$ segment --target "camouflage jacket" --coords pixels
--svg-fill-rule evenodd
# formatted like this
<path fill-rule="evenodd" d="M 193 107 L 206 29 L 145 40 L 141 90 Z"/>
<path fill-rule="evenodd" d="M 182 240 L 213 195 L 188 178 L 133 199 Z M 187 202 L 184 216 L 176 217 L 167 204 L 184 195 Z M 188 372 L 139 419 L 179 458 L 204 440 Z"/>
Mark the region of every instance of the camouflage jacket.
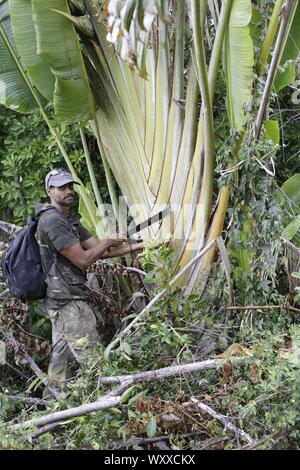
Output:
<path fill-rule="evenodd" d="M 71 300 L 89 300 L 89 291 L 86 286 L 86 274 L 60 253 L 64 249 L 69 247 L 79 242 L 83 242 L 92 236 L 74 217 L 66 216 L 55 209 L 46 212 L 41 215 L 39 221 L 36 236 L 40 249 L 43 268 L 48 274 L 46 279 L 47 287 L 45 302 L 46 308 L 55 310 L 60 308 L 66 304 Z M 49 203 L 37 207 L 37 215 L 43 210 L 52 207 Z"/>

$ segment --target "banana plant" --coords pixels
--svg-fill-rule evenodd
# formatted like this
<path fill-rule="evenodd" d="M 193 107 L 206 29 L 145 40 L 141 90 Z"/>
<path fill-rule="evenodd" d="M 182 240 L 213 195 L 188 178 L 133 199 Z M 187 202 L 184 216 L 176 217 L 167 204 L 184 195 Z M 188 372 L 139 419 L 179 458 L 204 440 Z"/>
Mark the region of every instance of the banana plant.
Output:
<path fill-rule="evenodd" d="M 221 234 L 230 195 L 230 184 L 221 188 L 218 198 L 214 198 L 216 140 L 213 108 L 218 74 L 223 70 L 226 78 L 226 102 L 228 126 L 240 136 L 231 152 L 229 167 L 239 162 L 239 152 L 255 118 L 249 119 L 246 109 L 253 99 L 255 91 L 255 72 L 266 76 L 266 91 L 263 95 L 256 130 L 264 125 L 266 107 L 274 81 L 277 64 L 288 56 L 281 56 L 289 43 L 290 31 L 297 35 L 298 1 L 287 0 L 283 6 L 282 0 L 276 0 L 263 42 L 250 30 L 253 8 L 251 0 L 224 0 L 220 2 L 201 1 L 135 0 L 9 0 L 9 7 L 1 24 L 0 60 L 2 65 L 9 46 L 15 55 L 14 66 L 18 60 L 19 75 L 27 80 L 36 96 L 27 102 L 24 97 L 22 79 L 13 81 L 0 64 L 0 102 L 22 112 L 41 110 L 44 99 L 52 102 L 58 119 L 65 123 L 80 123 L 91 128 L 96 137 L 108 180 L 112 171 L 128 204 L 131 215 L 137 223 L 167 206 L 171 209 L 170 216 L 143 236 L 168 236 L 175 251 L 174 270 L 184 266 L 211 240 Z M 190 293 L 215 255 L 213 249 L 192 268 L 184 279 L 185 291 Z M 111 183 L 110 194 L 116 215 L 119 210 Z M 262 52 L 254 57 L 254 44 Z M 8 4 L 7 0 L 0 0 L 0 8 Z M 257 131 L 253 138 L 259 138 L 261 132 Z"/>

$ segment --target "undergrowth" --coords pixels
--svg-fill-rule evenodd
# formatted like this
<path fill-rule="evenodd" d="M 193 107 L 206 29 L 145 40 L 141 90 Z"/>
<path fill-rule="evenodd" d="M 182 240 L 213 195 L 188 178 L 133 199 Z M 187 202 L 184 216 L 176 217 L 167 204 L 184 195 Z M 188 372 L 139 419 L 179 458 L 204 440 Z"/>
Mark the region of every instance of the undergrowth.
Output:
<path fill-rule="evenodd" d="M 279 448 L 298 448 L 300 440 L 299 411 L 300 327 L 297 323 L 299 313 L 284 308 L 228 311 L 227 307 L 231 304 L 227 279 L 219 262 L 213 268 L 204 293 L 196 292 L 184 300 L 180 289 L 170 290 L 160 302 L 156 304 L 134 330 L 106 358 L 105 349 L 108 343 L 100 345 L 88 362 L 68 384 L 69 395 L 60 401 L 50 401 L 45 412 L 41 405 L 32 406 L 11 402 L 4 394 L 14 394 L 15 389 L 2 389 L 0 445 L 2 449 L 12 448 L 57 449 L 98 449 L 153 448 L 152 438 L 165 436 L 171 449 L 225 449 L 248 448 L 252 446 L 237 434 L 229 432 L 220 421 L 198 409 L 194 399 L 209 406 L 251 437 L 253 446 L 260 449 Z M 101 377 L 107 376 L 133 374 L 138 372 L 205 360 L 209 358 L 228 358 L 222 367 L 209 370 L 178 375 L 164 379 L 138 383 L 124 393 L 119 407 L 74 418 L 38 438 L 34 438 L 34 428 L 14 434 L 8 432 L 8 422 L 19 421 L 98 400 L 116 385 L 105 386 L 100 383 Z M 171 262 L 172 250 L 163 246 L 156 249 L 150 248 L 145 251 L 141 260 L 147 269 L 149 282 L 157 281 L 157 290 L 169 285 L 168 267 Z M 284 295 L 277 290 L 276 295 L 263 292 L 259 300 L 283 305 Z M 32 389 L 27 383 L 27 394 L 40 395 L 41 383 L 35 383 Z M 124 325 L 131 321 L 135 313 L 123 318 Z M 240 364 L 235 362 L 236 355 L 245 358 Z M 235 303 L 239 304 L 239 297 L 236 291 Z"/>

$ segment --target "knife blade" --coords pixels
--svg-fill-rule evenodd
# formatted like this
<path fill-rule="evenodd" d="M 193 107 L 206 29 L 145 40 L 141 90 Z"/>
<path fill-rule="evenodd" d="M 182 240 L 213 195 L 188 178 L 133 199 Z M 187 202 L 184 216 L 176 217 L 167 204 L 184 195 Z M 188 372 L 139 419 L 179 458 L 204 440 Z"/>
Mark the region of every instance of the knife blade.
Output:
<path fill-rule="evenodd" d="M 134 227 L 128 230 L 127 234 L 130 239 L 134 234 L 137 234 L 144 229 L 148 227 L 149 227 L 155 223 L 162 221 L 170 212 L 170 208 L 166 208 L 151 217 L 150 217 Z"/>

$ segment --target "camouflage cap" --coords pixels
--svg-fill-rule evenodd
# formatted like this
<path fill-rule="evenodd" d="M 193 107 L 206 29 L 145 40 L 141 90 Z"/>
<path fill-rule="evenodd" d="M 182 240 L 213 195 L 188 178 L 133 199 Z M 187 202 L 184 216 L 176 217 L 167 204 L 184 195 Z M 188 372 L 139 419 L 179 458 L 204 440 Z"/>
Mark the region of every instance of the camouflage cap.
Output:
<path fill-rule="evenodd" d="M 46 175 L 45 180 L 45 186 L 46 190 L 50 188 L 51 186 L 55 187 L 59 187 L 63 186 L 68 183 L 71 183 L 80 184 L 79 182 L 75 181 L 71 173 L 70 173 L 64 169 L 60 168 L 56 169 L 53 169 Z"/>

